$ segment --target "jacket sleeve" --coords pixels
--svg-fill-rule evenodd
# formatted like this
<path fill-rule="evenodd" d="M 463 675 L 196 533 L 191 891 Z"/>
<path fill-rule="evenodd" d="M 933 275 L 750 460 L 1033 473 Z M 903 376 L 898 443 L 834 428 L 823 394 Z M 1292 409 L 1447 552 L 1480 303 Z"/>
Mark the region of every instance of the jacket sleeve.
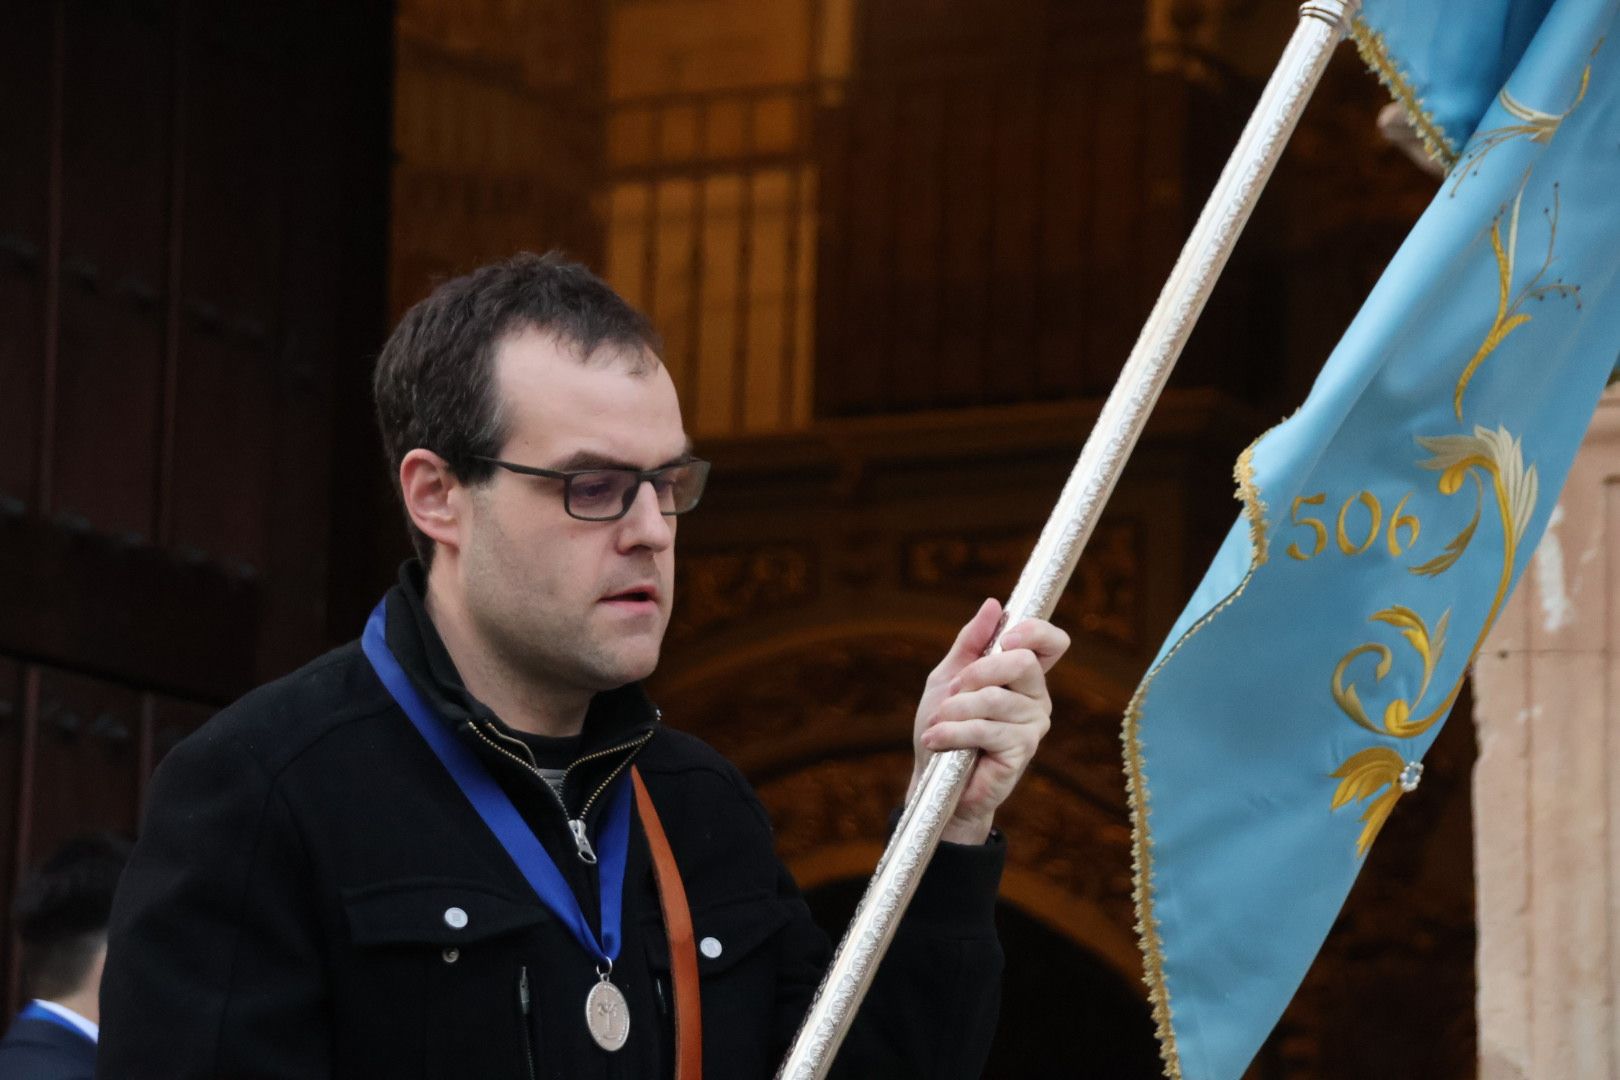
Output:
<path fill-rule="evenodd" d="M 923 877 L 836 1058 L 830 1075 L 842 1078 L 875 1077 L 977 1080 L 986 1065 L 997 1023 L 1004 958 L 994 924 L 996 898 L 1005 857 L 1005 841 L 996 833 L 980 847 L 942 843 Z M 787 1051 L 832 955 L 832 944 L 812 918 L 785 868 L 782 872 L 782 897 L 796 910 L 786 938 L 779 1017 L 783 1055 Z"/>
<path fill-rule="evenodd" d="M 308 858 L 288 809 L 260 760 L 215 721 L 181 743 L 163 761 L 154 778 L 142 834 L 119 886 L 109 928 L 109 952 L 101 992 L 102 1023 L 97 1076 L 119 1080 L 231 1078 L 238 1080 L 329 1077 L 331 1036 L 318 918 L 311 896 Z"/>

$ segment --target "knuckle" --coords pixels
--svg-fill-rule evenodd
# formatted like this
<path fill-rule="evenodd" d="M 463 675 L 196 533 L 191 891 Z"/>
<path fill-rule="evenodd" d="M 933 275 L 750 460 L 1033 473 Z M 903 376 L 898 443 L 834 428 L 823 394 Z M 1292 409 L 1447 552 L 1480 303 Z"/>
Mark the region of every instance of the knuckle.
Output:
<path fill-rule="evenodd" d="M 999 715 L 1005 718 L 1010 718 L 1015 715 L 1023 696 L 1006 687 L 996 687 L 994 701 Z"/>

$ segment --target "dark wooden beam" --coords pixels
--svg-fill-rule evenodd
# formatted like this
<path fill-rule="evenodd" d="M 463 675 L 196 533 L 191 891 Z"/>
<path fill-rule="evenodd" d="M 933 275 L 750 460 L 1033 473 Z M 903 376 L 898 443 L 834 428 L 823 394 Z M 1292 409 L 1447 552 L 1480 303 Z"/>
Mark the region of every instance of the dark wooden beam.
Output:
<path fill-rule="evenodd" d="M 260 599 L 259 579 L 250 570 L 209 561 L 197 553 L 175 552 L 96 532 L 71 519 L 45 521 L 0 509 L 0 653 L 198 701 L 226 702 L 252 686 Z"/>

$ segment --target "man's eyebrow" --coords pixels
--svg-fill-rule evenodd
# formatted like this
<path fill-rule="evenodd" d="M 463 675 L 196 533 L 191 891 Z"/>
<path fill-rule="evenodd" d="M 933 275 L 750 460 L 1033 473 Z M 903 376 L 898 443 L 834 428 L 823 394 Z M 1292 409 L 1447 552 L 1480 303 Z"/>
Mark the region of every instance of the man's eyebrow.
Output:
<path fill-rule="evenodd" d="M 640 465 L 591 451 L 579 451 L 552 467 L 553 471 L 566 472 L 599 469 L 618 469 L 641 470 Z M 673 458 L 654 467 L 663 467 L 685 463 L 693 459 L 691 440 L 687 440 L 681 452 Z"/>

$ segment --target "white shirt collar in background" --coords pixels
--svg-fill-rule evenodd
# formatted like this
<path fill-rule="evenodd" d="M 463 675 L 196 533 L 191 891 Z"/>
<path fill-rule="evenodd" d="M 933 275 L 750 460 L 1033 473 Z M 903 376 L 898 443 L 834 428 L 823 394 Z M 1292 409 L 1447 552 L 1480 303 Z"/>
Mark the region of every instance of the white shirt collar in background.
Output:
<path fill-rule="evenodd" d="M 70 1008 L 48 1000 L 35 999 L 33 1003 L 65 1020 L 93 1042 L 99 1042 L 99 1025 L 89 1020 Z"/>

